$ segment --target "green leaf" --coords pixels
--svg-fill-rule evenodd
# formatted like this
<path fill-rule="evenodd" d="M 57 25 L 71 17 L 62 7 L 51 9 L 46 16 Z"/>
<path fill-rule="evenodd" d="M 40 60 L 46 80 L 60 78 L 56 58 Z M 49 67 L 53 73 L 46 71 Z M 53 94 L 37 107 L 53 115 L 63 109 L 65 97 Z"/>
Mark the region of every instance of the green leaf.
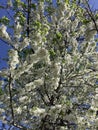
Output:
<path fill-rule="evenodd" d="M 15 15 L 16 18 L 18 16 L 19 17 L 19 21 L 21 25 L 23 25 L 26 19 L 23 13 L 21 12 L 17 12 Z"/>
<path fill-rule="evenodd" d="M 36 9 L 36 5 L 35 4 L 31 4 L 31 9 L 32 7 L 35 11 Z"/>
<path fill-rule="evenodd" d="M 26 8 L 26 4 L 23 2 L 21 2 L 21 6 L 24 8 Z"/>
<path fill-rule="evenodd" d="M 56 54 L 52 48 L 50 51 L 49 51 L 51 56 L 55 56 Z"/>
<path fill-rule="evenodd" d="M 70 100 L 66 100 L 66 105 L 69 106 L 71 105 L 71 101 Z"/>
<path fill-rule="evenodd" d="M 65 2 L 68 6 L 69 4 L 69 0 L 65 0 Z"/>
<path fill-rule="evenodd" d="M 57 39 L 61 39 L 62 38 L 62 34 L 59 32 L 57 32 L 56 35 Z"/>
<path fill-rule="evenodd" d="M 98 14 L 97 15 L 96 13 L 95 18 L 98 19 Z"/>
<path fill-rule="evenodd" d="M 36 27 L 39 28 L 41 27 L 41 23 L 38 21 L 36 21 L 35 24 Z"/>
<path fill-rule="evenodd" d="M 50 14 L 51 14 L 56 10 L 52 7 L 48 7 L 44 10 Z"/>
<path fill-rule="evenodd" d="M 4 18 L 3 16 L 0 20 L 0 23 L 3 24 L 8 25 L 10 21 L 5 15 Z"/>
<path fill-rule="evenodd" d="M 0 89 L 0 95 L 4 94 L 3 93 L 3 91 L 1 87 Z"/>
<path fill-rule="evenodd" d="M 81 21 L 85 24 L 89 23 L 90 21 L 86 19 L 84 19 Z"/>

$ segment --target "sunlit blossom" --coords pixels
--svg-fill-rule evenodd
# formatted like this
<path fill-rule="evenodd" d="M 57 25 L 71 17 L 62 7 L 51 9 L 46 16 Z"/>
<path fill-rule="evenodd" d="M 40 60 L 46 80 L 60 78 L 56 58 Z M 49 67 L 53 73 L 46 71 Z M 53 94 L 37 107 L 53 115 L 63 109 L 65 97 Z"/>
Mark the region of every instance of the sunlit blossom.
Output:
<path fill-rule="evenodd" d="M 21 114 L 22 110 L 19 106 L 16 111 L 17 111 L 18 114 Z"/>
<path fill-rule="evenodd" d="M 6 40 L 10 40 L 10 37 L 6 30 L 7 30 L 7 27 L 6 26 L 2 24 L 0 27 L 1 35 L 0 33 L 1 37 L 2 37 L 6 39 Z"/>

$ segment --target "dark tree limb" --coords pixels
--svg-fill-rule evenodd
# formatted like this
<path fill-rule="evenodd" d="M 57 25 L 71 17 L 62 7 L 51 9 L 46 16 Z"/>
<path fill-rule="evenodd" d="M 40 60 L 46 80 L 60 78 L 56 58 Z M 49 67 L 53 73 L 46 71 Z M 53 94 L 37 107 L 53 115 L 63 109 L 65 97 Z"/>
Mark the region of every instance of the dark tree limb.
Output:
<path fill-rule="evenodd" d="M 12 123 L 14 126 L 14 113 L 13 106 L 12 97 L 11 84 L 12 79 L 11 74 L 11 72 L 9 76 L 9 81 L 8 86 L 9 90 L 10 102 L 10 106 L 12 118 Z"/>

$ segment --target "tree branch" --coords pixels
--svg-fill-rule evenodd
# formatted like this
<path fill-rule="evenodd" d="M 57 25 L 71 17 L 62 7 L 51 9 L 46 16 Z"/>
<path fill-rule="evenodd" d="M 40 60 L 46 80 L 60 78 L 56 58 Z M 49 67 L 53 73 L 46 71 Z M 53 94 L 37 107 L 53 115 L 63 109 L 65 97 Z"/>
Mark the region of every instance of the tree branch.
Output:
<path fill-rule="evenodd" d="M 95 18 L 94 17 L 91 9 L 89 4 L 87 0 L 85 0 L 85 1 L 87 5 L 86 9 L 88 13 L 88 14 L 93 22 L 96 30 L 98 34 L 98 29 Z"/>
<path fill-rule="evenodd" d="M 12 97 L 11 84 L 12 79 L 11 74 L 10 72 L 9 78 L 9 82 L 8 86 L 9 90 L 10 102 L 10 106 L 12 118 L 12 123 L 14 126 L 14 113 L 13 106 Z"/>
<path fill-rule="evenodd" d="M 0 37 L 0 40 L 6 44 L 7 45 L 13 48 L 13 49 L 18 51 L 18 52 L 20 51 L 16 48 L 14 47 L 16 46 L 14 46 L 8 42 L 4 40 Z"/>

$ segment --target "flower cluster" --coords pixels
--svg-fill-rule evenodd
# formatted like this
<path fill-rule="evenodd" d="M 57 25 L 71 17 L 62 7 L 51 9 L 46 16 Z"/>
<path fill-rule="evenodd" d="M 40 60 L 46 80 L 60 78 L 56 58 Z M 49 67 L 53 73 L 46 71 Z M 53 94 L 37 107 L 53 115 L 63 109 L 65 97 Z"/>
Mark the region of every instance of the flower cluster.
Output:
<path fill-rule="evenodd" d="M 1 31 L 0 36 L 6 40 L 11 40 L 14 48 L 9 50 L 9 59 L 8 63 L 10 67 L 5 71 L 0 72 L 0 76 L 4 79 L 5 78 L 4 82 L 0 84 L 4 90 L 3 95 L 0 88 L 0 95 L 2 100 L 0 107 L 0 113 L 1 117 L 5 116 L 9 117 L 10 124 L 13 120 L 13 125 L 16 124 L 24 129 L 25 128 L 35 130 L 64 130 L 75 129 L 79 130 L 90 129 L 98 129 L 97 120 L 98 122 L 98 109 L 97 111 L 98 105 L 97 103 L 98 99 L 98 55 L 95 36 L 96 30 L 93 21 L 90 20 L 88 23 L 82 22 L 86 19 L 83 15 L 86 10 L 74 2 L 74 4 L 71 2 L 68 3 L 62 0 L 56 3 L 56 5 L 51 4 L 51 2 L 47 1 L 43 2 L 33 3 L 30 14 L 29 37 L 27 38 L 26 32 L 27 22 L 23 26 L 18 20 L 17 26 L 13 28 L 14 31 L 13 42 L 6 31 L 6 26 L 2 25 L 0 29 Z M 27 6 L 23 3 L 18 1 L 19 6 L 24 9 L 24 5 L 27 9 Z M 16 37 L 17 43 L 15 40 Z"/>

